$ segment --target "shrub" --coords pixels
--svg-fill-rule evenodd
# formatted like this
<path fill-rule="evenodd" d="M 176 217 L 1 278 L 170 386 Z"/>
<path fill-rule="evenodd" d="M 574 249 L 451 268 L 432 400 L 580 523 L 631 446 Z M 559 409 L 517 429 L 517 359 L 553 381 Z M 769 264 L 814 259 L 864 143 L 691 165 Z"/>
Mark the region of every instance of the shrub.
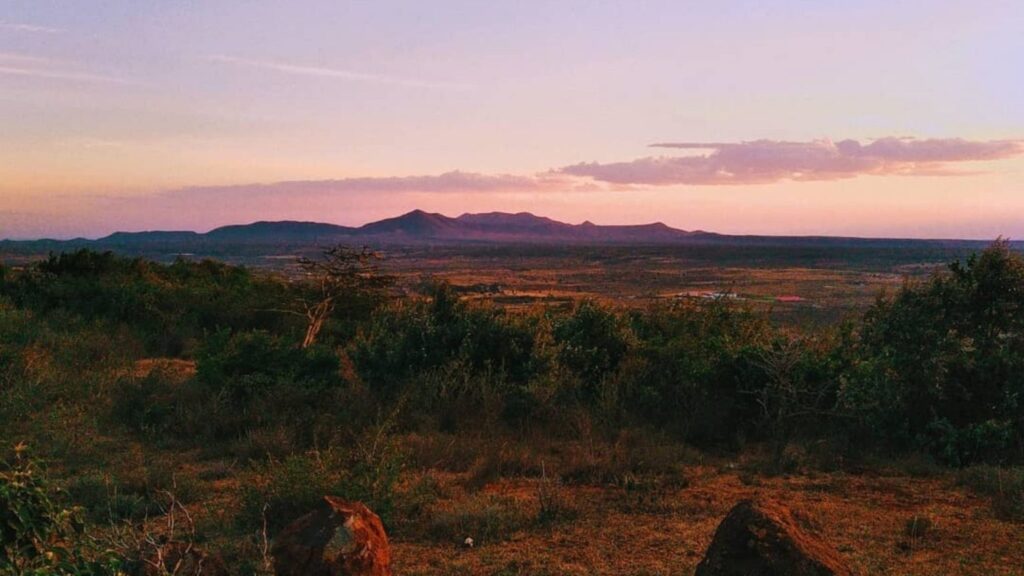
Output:
<path fill-rule="evenodd" d="M 980 254 L 970 257 L 965 263 L 954 262 L 946 273 L 919 284 L 908 283 L 892 299 L 880 299 L 866 314 L 858 332 L 846 343 L 854 357 L 840 393 L 842 402 L 862 424 L 861 433 L 899 447 L 927 449 L 947 463 L 955 465 L 1006 460 L 1024 451 L 1024 421 L 1019 418 L 1024 403 L 1024 260 L 1000 240 Z"/>
<path fill-rule="evenodd" d="M 920 515 L 913 515 L 905 522 L 903 531 L 905 536 L 913 542 L 921 541 L 926 537 L 931 535 L 934 531 L 934 523 L 929 517 Z"/>
<path fill-rule="evenodd" d="M 617 314 L 590 301 L 584 301 L 578 305 L 570 315 L 555 321 L 552 331 L 554 339 L 561 347 L 558 353 L 559 361 L 579 377 L 583 385 L 582 395 L 587 400 L 595 400 L 599 386 L 605 378 L 614 373 L 630 349 L 631 335 Z"/>
<path fill-rule="evenodd" d="M 253 482 L 245 487 L 242 494 L 243 506 L 241 521 L 247 526 L 256 527 L 263 525 L 261 520 L 265 517 L 268 529 L 272 535 L 297 518 L 311 511 L 325 495 L 334 495 L 341 483 L 342 473 L 334 469 L 317 454 L 304 455 L 290 455 L 281 461 L 270 461 L 256 467 L 257 476 Z"/>
<path fill-rule="evenodd" d="M 100 524 L 128 519 L 141 519 L 147 515 L 151 509 L 147 496 L 133 491 L 105 476 L 97 474 L 89 474 L 77 477 L 69 485 L 67 489 L 69 496 L 80 505 L 90 521 Z"/>
<path fill-rule="evenodd" d="M 206 341 L 197 358 L 197 377 L 199 382 L 218 393 L 222 393 L 236 407 L 243 408 L 251 401 L 281 383 L 291 384 L 310 394 L 323 393 L 340 385 L 340 366 L 338 358 L 328 349 L 315 346 L 303 349 L 288 341 L 264 331 L 241 332 L 232 334 L 222 331 Z"/>
<path fill-rule="evenodd" d="M 579 514 L 579 510 L 571 497 L 570 492 L 564 489 L 560 481 L 556 478 L 552 478 L 543 473 L 541 478 L 537 481 L 536 494 L 538 504 L 537 523 L 542 526 L 547 526 L 576 519 Z"/>
<path fill-rule="evenodd" d="M 961 470 L 958 476 L 959 483 L 977 493 L 991 498 L 993 511 L 998 518 L 1019 522 L 1024 522 L 1024 468 L 1002 468 L 986 465 L 978 465 Z"/>
<path fill-rule="evenodd" d="M 303 349 L 291 340 L 262 331 L 231 333 L 221 331 L 208 339 L 198 351 L 196 379 L 188 384 L 198 391 L 198 403 L 189 409 L 202 415 L 195 424 L 208 427 L 207 435 L 217 438 L 238 438 L 257 429 L 286 426 L 301 445 L 312 445 L 317 434 L 331 422 L 349 415 L 337 409 L 346 405 L 335 401 L 343 388 L 338 355 L 319 344 Z"/>
<path fill-rule="evenodd" d="M 741 433 L 753 434 L 757 408 L 751 397 L 741 394 L 741 390 L 762 388 L 768 380 L 757 353 L 770 341 L 773 334 L 765 316 L 724 301 L 714 301 L 706 304 L 682 304 L 656 308 L 633 317 L 633 329 L 637 336 L 639 361 L 631 378 L 631 391 L 625 402 L 635 407 L 643 421 L 668 429 L 686 441 L 701 444 L 719 444 L 731 442 Z"/>
<path fill-rule="evenodd" d="M 162 371 L 155 371 L 140 379 L 125 377 L 120 379 L 114 387 L 112 414 L 114 420 L 132 431 L 153 436 L 159 436 L 168 432 L 174 426 L 178 400 L 177 391 Z"/>
<path fill-rule="evenodd" d="M 401 398 L 413 403 L 419 416 L 448 414 L 450 419 L 462 416 L 504 415 L 508 421 L 519 421 L 529 416 L 533 405 L 528 388 L 531 380 L 546 369 L 545 359 L 535 353 L 537 333 L 536 319 L 532 317 L 515 317 L 497 308 L 469 305 L 461 301 L 450 287 L 442 284 L 433 288 L 428 299 L 402 303 L 378 312 L 348 347 L 348 353 L 360 378 L 379 403 L 392 403 Z"/>
<path fill-rule="evenodd" d="M 0 467 L 0 573 L 27 574 L 48 574 L 93 576 L 120 574 L 123 561 L 111 551 L 102 549 L 86 532 L 78 510 L 59 504 L 60 492 L 51 485 L 38 467 L 26 457 L 23 446 L 18 446 L 13 461 Z"/>
<path fill-rule="evenodd" d="M 142 335 L 149 352 L 160 355 L 179 355 L 188 351 L 190 344 L 205 333 L 226 327 L 242 330 L 261 328 L 283 329 L 295 325 L 288 317 L 267 311 L 276 303 L 287 300 L 295 288 L 270 276 L 258 276 L 243 268 L 209 261 L 191 262 L 180 260 L 168 266 L 136 258 L 122 258 L 111 253 L 82 250 L 54 255 L 15 274 L 10 274 L 0 286 L 0 295 L 6 295 L 19 306 L 41 313 L 50 314 L 58 311 L 89 320 L 100 320 L 127 326 Z"/>
<path fill-rule="evenodd" d="M 529 449 L 523 445 L 505 443 L 499 446 L 492 446 L 479 457 L 470 469 L 464 485 L 473 490 L 479 490 L 488 484 L 503 478 L 539 476 L 543 470 L 542 465 Z"/>
<path fill-rule="evenodd" d="M 564 453 L 556 470 L 566 482 L 576 484 L 625 486 L 641 476 L 664 480 L 669 483 L 681 482 L 685 468 L 698 460 L 694 450 L 661 436 L 641 430 L 623 429 L 612 443 L 583 443 L 571 445 Z"/>
<path fill-rule="evenodd" d="M 392 524 L 397 497 L 397 484 L 404 466 L 403 456 L 392 438 L 381 428 L 353 441 L 349 450 L 332 450 L 291 455 L 279 461 L 272 460 L 256 465 L 256 479 L 243 491 L 243 509 L 239 520 L 248 527 L 261 526 L 264 517 L 272 534 L 300 516 L 312 510 L 324 495 L 331 495 L 363 502 L 378 514 L 386 526 Z"/>

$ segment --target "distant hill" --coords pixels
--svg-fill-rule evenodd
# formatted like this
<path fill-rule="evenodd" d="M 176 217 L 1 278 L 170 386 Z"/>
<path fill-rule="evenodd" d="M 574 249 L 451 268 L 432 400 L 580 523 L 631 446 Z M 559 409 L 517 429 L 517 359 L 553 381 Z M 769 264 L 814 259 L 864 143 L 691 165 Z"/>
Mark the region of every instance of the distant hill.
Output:
<path fill-rule="evenodd" d="M 512 213 L 494 212 L 478 214 L 464 214 L 456 218 L 417 210 L 404 215 L 371 223 L 354 230 L 351 236 L 396 241 L 543 243 L 557 242 L 576 243 L 659 243 L 679 241 L 690 236 L 688 232 L 671 228 L 661 223 L 639 226 L 600 226 L 589 223 L 574 225 L 527 213 Z"/>
<path fill-rule="evenodd" d="M 421 210 L 415 210 L 403 215 L 367 224 L 355 230 L 355 236 L 397 237 L 395 239 L 462 239 L 463 231 L 456 220 L 440 214 L 425 212 Z"/>
<path fill-rule="evenodd" d="M 224 226 L 202 234 L 191 232 L 119 232 L 95 241 L 99 244 L 120 246 L 182 243 L 206 246 L 217 244 L 320 244 L 364 240 L 379 243 L 410 244 L 429 243 L 550 243 L 554 242 L 599 244 L 608 243 L 668 243 L 681 241 L 692 236 L 690 232 L 674 229 L 662 223 L 630 226 L 601 226 L 586 222 L 577 226 L 524 212 L 514 214 L 498 212 L 467 214 L 454 218 L 439 214 L 415 210 L 400 216 L 369 223 L 359 227 L 350 227 L 314 222 L 284 221 L 262 221 L 249 224 Z"/>
<path fill-rule="evenodd" d="M 117 232 L 95 241 L 101 243 L 115 245 L 146 244 L 161 244 L 184 243 L 191 242 L 197 240 L 201 235 L 192 231 L 148 231 L 144 232 Z"/>
<path fill-rule="evenodd" d="M 171 231 L 118 232 L 96 240 L 77 239 L 71 240 L 0 241 L 0 248 L 10 253 L 41 253 L 86 247 L 149 255 L 202 254 L 258 254 L 268 257 L 321 246 L 343 243 L 381 246 L 418 245 L 562 245 L 591 246 L 611 245 L 630 246 L 718 246 L 771 248 L 775 247 L 824 249 L 845 248 L 901 249 L 908 247 L 975 249 L 985 246 L 987 241 L 882 239 L 831 237 L 736 236 L 676 229 L 660 222 L 640 225 L 599 225 L 588 222 L 571 224 L 524 212 L 467 213 L 455 217 L 415 210 L 402 215 L 354 227 L 314 222 L 288 221 L 266 221 L 220 227 L 205 233 Z"/>
<path fill-rule="evenodd" d="M 351 236 L 355 229 L 337 225 L 312 222 L 286 221 L 261 221 L 250 224 L 225 226 L 217 228 L 203 235 L 207 240 L 249 243 L 312 243 L 327 242 L 339 238 Z"/>

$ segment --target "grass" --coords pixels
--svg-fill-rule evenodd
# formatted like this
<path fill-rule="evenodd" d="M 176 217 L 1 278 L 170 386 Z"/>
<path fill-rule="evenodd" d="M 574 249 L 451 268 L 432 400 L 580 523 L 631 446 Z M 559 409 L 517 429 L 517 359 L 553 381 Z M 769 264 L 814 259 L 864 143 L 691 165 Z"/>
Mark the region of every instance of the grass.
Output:
<path fill-rule="evenodd" d="M 1003 468 L 992 466 L 974 466 L 961 471 L 958 476 L 959 483 L 975 493 L 990 498 L 993 513 L 1000 519 L 1024 524 L 1024 468 Z"/>
<path fill-rule="evenodd" d="M 474 494 L 438 507 L 430 511 L 421 536 L 425 539 L 457 545 L 464 544 L 467 538 L 472 538 L 476 545 L 484 546 L 512 538 L 517 532 L 524 530 L 532 525 L 533 518 L 524 508 L 523 503 L 512 497 L 490 494 Z"/>
<path fill-rule="evenodd" d="M 827 472 L 804 469 L 782 476 L 755 474 L 756 484 L 740 480 L 747 472 L 733 457 L 701 455 L 684 446 L 671 446 L 655 435 L 633 431 L 628 439 L 550 440 L 529 450 L 529 440 L 512 436 L 456 440 L 449 435 L 422 433 L 394 438 L 410 463 L 393 489 L 390 530 L 396 573 L 426 576 L 454 574 L 691 574 L 720 520 L 738 500 L 759 495 L 781 499 L 813 520 L 813 524 L 861 573 L 925 576 L 949 574 L 1011 574 L 1014 566 L 1024 565 L 1024 523 L 1020 523 L 1021 470 L 977 467 L 957 472 L 930 469 L 926 475 L 901 461 L 855 472 Z M 176 452 L 174 446 L 148 446 L 102 463 L 102 468 L 79 476 L 69 487 L 71 496 L 87 506 L 99 524 L 110 522 L 109 509 L 120 510 L 117 517 L 141 519 L 147 510 L 157 524 L 163 487 L 193 485 L 183 504 L 195 520 L 204 548 L 220 552 L 246 574 L 261 567 L 259 532 L 265 503 L 289 509 L 276 522 L 307 510 L 322 494 L 349 491 L 347 460 L 321 452 L 249 463 L 219 458 L 196 462 L 194 453 Z M 498 472 L 477 486 L 477 462 L 493 448 Z M 618 478 L 617 482 L 579 482 L 578 465 L 584 458 L 592 478 Z M 457 458 L 446 446 L 453 446 L 470 453 Z M 441 462 L 439 466 L 416 466 L 425 461 Z M 565 482 L 565 473 L 574 474 L 577 481 Z M 474 538 L 474 548 L 464 546 L 467 537 Z"/>

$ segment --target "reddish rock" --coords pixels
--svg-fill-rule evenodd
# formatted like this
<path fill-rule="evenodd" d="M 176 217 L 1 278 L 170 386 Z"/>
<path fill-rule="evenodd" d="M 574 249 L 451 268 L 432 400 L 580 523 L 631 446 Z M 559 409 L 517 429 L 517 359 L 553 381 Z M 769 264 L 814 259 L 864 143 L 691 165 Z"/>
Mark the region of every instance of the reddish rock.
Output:
<path fill-rule="evenodd" d="M 283 529 L 275 539 L 271 551 L 274 561 L 275 573 L 279 576 L 391 576 L 389 543 L 379 517 L 362 504 L 327 496 L 316 510 L 298 519 Z"/>
<path fill-rule="evenodd" d="M 143 559 L 142 568 L 142 576 L 164 576 L 171 574 L 178 576 L 228 576 L 228 571 L 225 564 L 219 557 L 205 553 L 194 545 L 181 542 L 169 542 L 164 544 Z"/>
<path fill-rule="evenodd" d="M 800 528 L 789 509 L 778 503 L 745 500 L 736 505 L 720 524 L 702 561 L 697 568 L 694 576 L 852 576 L 854 572 L 831 545 Z"/>

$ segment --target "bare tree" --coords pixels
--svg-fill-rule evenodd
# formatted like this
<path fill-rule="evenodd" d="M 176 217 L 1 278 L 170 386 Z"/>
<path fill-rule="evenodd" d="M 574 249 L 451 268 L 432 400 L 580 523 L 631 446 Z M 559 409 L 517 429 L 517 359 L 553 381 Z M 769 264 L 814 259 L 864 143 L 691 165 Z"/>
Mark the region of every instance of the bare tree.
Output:
<path fill-rule="evenodd" d="M 830 415 L 827 401 L 830 389 L 828 383 L 806 378 L 801 374 L 800 365 L 804 360 L 807 346 L 801 339 L 784 338 L 776 342 L 771 347 L 761 350 L 758 356 L 758 363 L 768 377 L 763 387 L 742 391 L 752 396 L 760 409 L 762 422 L 766 425 L 771 445 L 771 465 L 777 471 L 782 467 L 785 451 L 795 430 L 797 423 L 810 417 Z"/>
<path fill-rule="evenodd" d="M 393 277 L 381 273 L 379 265 L 382 256 L 365 246 L 358 250 L 341 245 L 324 250 L 320 258 L 300 258 L 298 262 L 307 282 L 307 288 L 297 302 L 297 310 L 289 311 L 304 317 L 308 323 L 302 347 L 306 348 L 315 343 L 325 323 L 332 314 L 341 309 L 351 312 L 361 308 L 366 309 L 371 308 L 382 300 L 394 282 Z"/>
<path fill-rule="evenodd" d="M 158 493 L 165 501 L 158 504 L 160 516 L 152 519 L 148 513 L 138 527 L 129 521 L 117 522 L 110 510 L 110 525 L 106 540 L 125 557 L 137 556 L 140 565 L 140 573 L 168 576 L 203 573 L 203 567 L 210 559 L 196 547 L 196 527 L 193 518 L 188 510 L 171 491 L 162 490 Z"/>

